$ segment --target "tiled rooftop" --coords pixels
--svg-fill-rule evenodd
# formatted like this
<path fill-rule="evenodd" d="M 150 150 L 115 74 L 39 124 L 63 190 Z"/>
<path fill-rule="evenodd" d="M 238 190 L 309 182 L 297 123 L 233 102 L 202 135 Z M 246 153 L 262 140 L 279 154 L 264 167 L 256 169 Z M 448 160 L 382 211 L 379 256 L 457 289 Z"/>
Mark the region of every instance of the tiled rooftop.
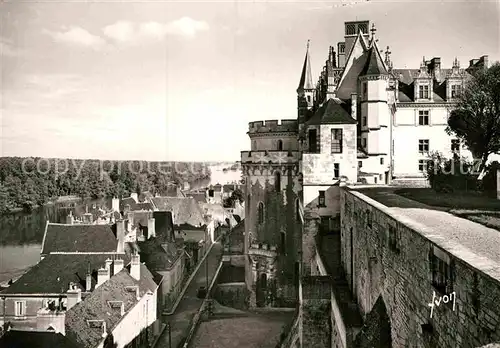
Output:
<path fill-rule="evenodd" d="M 95 225 L 73 224 L 74 225 L 48 223 L 43 240 L 41 254 L 47 254 L 53 252 L 114 252 L 117 248 L 117 243 L 116 236 L 114 232 L 114 225 Z"/>
<path fill-rule="evenodd" d="M 110 308 L 109 301 L 123 301 L 126 315 L 138 302 L 135 291 L 129 291 L 127 287 L 139 286 L 140 297 L 144 296 L 148 291 L 154 292 L 157 287 L 154 277 L 144 264 L 140 264 L 141 279 L 139 282 L 130 276 L 128 269 L 124 269 L 112 277 L 98 288 L 82 301 L 66 312 L 66 335 L 84 347 L 96 347 L 102 340 L 103 328 L 93 328 L 88 324 L 88 320 L 105 320 L 107 330 L 110 331 L 122 320 L 120 309 Z"/>
<path fill-rule="evenodd" d="M 189 225 L 198 228 L 206 224 L 201 210 L 195 199 L 190 197 L 183 198 L 173 197 L 156 197 L 151 199 L 155 207 L 160 211 L 172 211 L 173 219 L 174 224 L 178 226 L 185 225 Z"/>
<path fill-rule="evenodd" d="M 5 333 L 0 339 L 0 347 L 5 348 L 85 348 L 72 342 L 63 335 L 59 333 L 50 332 L 22 331 L 12 330 Z"/>
<path fill-rule="evenodd" d="M 126 265 L 130 259 L 124 254 L 49 254 L 9 287 L 0 293 L 3 294 L 57 294 L 66 292 L 70 282 L 76 283 L 84 292 L 86 283 L 86 276 L 89 265 L 92 273 L 92 289 L 94 289 L 97 278 L 97 270 L 104 266 L 106 259 L 116 257 L 124 259 Z"/>

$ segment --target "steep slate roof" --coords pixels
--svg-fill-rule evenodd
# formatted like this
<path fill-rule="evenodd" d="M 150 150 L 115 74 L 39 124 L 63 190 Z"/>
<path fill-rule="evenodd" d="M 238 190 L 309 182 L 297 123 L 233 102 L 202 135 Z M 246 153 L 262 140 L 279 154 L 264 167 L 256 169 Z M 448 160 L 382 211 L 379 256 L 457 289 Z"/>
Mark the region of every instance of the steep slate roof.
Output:
<path fill-rule="evenodd" d="M 121 200 L 120 201 L 120 211 L 124 211 L 126 205 L 129 205 L 131 211 L 142 210 L 153 210 L 153 205 L 149 202 L 148 201 L 144 202 L 136 202 L 132 197 L 128 197 Z"/>
<path fill-rule="evenodd" d="M 157 238 L 152 238 L 148 240 L 143 242 L 138 242 L 139 247 L 140 251 L 141 260 L 144 261 L 148 269 L 155 271 L 161 271 L 165 270 L 170 269 L 177 259 L 180 257 L 181 253 L 179 253 L 175 242 L 167 242 L 162 244 Z"/>
<path fill-rule="evenodd" d="M 125 254 L 49 254 L 9 287 L 0 293 L 3 294 L 59 294 L 67 291 L 70 282 L 77 284 L 85 292 L 86 276 L 90 261 L 90 269 L 92 273 L 92 289 L 94 289 L 97 278 L 97 270 L 104 266 L 106 259 L 111 259 L 119 257 L 124 260 L 125 264 L 129 262 L 130 258 Z"/>
<path fill-rule="evenodd" d="M 299 83 L 298 90 L 304 89 L 305 90 L 310 90 L 315 88 L 312 81 L 312 77 L 310 60 L 309 49 L 309 42 L 308 44 L 306 54 L 302 70 L 301 77 Z"/>
<path fill-rule="evenodd" d="M 120 308 L 112 308 L 107 301 L 124 301 L 125 316 L 138 302 L 135 291 L 127 290 L 127 287 L 139 286 L 139 293 L 141 298 L 149 291 L 154 292 L 157 287 L 155 280 L 155 276 L 141 262 L 140 269 L 141 277 L 140 281 L 135 280 L 129 273 L 128 267 L 119 272 L 99 287 L 81 302 L 76 305 L 66 312 L 66 336 L 81 345 L 90 348 L 95 347 L 103 340 L 102 336 L 103 328 L 93 328 L 89 326 L 88 320 L 105 320 L 107 332 L 111 332 L 124 317 L 121 316 Z"/>
<path fill-rule="evenodd" d="M 190 197 L 184 197 L 180 198 L 176 197 L 156 197 L 152 199 L 153 203 L 159 211 L 172 211 L 173 219 L 174 224 L 178 226 L 185 225 L 189 225 L 198 228 L 206 224 L 199 206 L 195 199 Z"/>
<path fill-rule="evenodd" d="M 329 99 L 319 108 L 307 123 L 307 125 L 334 124 L 355 124 L 358 122 L 353 119 L 348 111 L 348 104 L 340 103 L 334 99 Z"/>
<path fill-rule="evenodd" d="M 117 242 L 114 225 L 94 225 L 74 224 L 72 225 L 48 223 L 43 240 L 41 254 L 47 254 L 53 252 L 114 252 L 117 248 Z"/>
<path fill-rule="evenodd" d="M 362 71 L 361 70 L 361 75 L 388 75 L 388 73 L 384 63 L 383 62 L 375 43 L 374 42 L 374 46 L 371 47 L 367 53 L 368 57 L 365 65 Z"/>
<path fill-rule="evenodd" d="M 206 200 L 206 195 L 203 191 L 203 193 L 199 192 L 195 192 L 193 193 L 186 193 L 187 197 L 191 197 L 195 199 L 198 203 L 204 203 L 208 200 Z"/>
<path fill-rule="evenodd" d="M 85 348 L 82 346 L 78 345 L 59 333 L 50 332 L 28 331 L 24 331 L 10 330 L 3 335 L 0 339 L 0 347 L 5 348 Z"/>

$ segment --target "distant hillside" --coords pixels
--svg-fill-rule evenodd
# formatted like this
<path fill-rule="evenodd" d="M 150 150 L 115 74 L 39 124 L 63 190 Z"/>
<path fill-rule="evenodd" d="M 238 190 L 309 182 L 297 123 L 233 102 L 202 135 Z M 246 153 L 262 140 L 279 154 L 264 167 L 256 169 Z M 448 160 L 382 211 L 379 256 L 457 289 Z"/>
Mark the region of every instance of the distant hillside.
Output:
<path fill-rule="evenodd" d="M 136 191 L 164 192 L 171 183 L 181 184 L 186 181 L 190 182 L 201 179 L 210 178 L 211 172 L 207 163 L 179 162 L 118 161 L 83 160 L 79 159 L 56 159 L 8 157 L 0 157 L 0 214 L 11 211 L 21 207 L 28 210 L 37 205 L 42 205 L 55 198 L 63 196 L 75 196 L 83 198 L 97 198 L 119 196 L 127 196 Z"/>

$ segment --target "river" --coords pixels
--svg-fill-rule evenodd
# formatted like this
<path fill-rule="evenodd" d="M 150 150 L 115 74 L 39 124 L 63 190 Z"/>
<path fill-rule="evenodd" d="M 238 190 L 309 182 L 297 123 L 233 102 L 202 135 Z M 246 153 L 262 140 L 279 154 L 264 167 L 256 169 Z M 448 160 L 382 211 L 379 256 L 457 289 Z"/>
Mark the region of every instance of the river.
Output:
<path fill-rule="evenodd" d="M 16 279 L 39 261 L 41 245 L 47 220 L 48 221 L 58 223 L 64 223 L 67 216 L 71 210 L 74 215 L 79 216 L 85 212 L 85 205 L 95 205 L 111 208 L 111 199 L 102 199 L 100 200 L 86 200 L 85 202 L 71 203 L 59 203 L 38 208 L 30 213 L 21 212 L 9 214 L 0 215 L 0 284 L 4 284 L 11 279 Z M 203 188 L 215 183 L 225 184 L 241 178 L 241 171 L 223 171 L 221 166 L 211 167 L 212 173 L 211 178 L 199 180 L 191 183 L 191 189 Z"/>

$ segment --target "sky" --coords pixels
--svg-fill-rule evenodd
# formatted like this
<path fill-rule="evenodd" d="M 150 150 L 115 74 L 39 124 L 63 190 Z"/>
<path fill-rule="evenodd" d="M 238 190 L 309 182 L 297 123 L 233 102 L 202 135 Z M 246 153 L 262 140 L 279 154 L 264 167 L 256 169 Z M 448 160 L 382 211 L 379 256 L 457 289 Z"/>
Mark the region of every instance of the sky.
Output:
<path fill-rule="evenodd" d="M 193 161 L 239 161 L 240 151 L 249 149 L 248 121 L 296 118 L 296 93 L 306 48 L 309 38 L 313 76 L 318 76 L 328 55 L 328 47 L 344 40 L 344 21 L 369 20 L 376 24 L 379 47 L 390 46 L 394 68 L 418 68 L 422 58 L 441 57 L 442 67 L 449 68 L 456 56 L 465 68 L 469 60 L 488 54 L 490 61 L 499 60 L 500 5 L 498 1 L 384 1 L 334 0 L 326 2 L 306 1 L 216 1 L 115 1 L 97 2 L 55 1 L 6 1 L 0 3 L 0 59 L 1 64 L 0 155 L 121 160 Z"/>

